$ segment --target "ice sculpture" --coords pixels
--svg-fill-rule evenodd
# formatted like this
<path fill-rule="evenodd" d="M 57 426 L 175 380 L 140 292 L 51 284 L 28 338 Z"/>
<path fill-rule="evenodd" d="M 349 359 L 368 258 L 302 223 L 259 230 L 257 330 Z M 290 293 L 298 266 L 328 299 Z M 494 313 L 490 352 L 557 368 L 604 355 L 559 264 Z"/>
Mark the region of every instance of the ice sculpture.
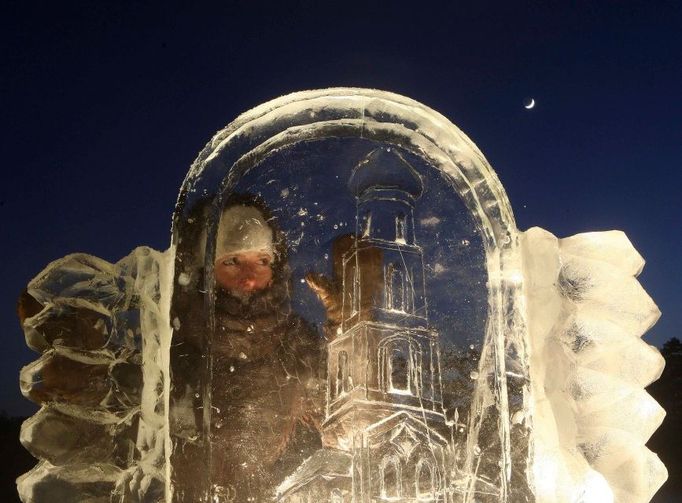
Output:
<path fill-rule="evenodd" d="M 664 360 L 639 337 L 655 322 L 660 312 L 635 280 L 644 263 L 621 232 L 588 233 L 560 240 L 540 229 L 518 232 L 503 188 L 478 148 L 443 116 L 414 101 L 391 93 L 360 89 L 328 89 L 287 95 L 247 112 L 217 134 L 196 159 L 182 187 L 173 219 L 173 242 L 165 253 L 142 248 L 114 265 L 86 255 L 72 255 L 51 264 L 30 283 L 19 307 L 28 345 L 43 355 L 21 372 L 22 392 L 43 408 L 23 425 L 21 441 L 41 462 L 17 481 L 22 501 L 333 502 L 647 502 L 666 478 L 665 467 L 644 445 L 665 414 L 643 389 L 660 375 Z"/>

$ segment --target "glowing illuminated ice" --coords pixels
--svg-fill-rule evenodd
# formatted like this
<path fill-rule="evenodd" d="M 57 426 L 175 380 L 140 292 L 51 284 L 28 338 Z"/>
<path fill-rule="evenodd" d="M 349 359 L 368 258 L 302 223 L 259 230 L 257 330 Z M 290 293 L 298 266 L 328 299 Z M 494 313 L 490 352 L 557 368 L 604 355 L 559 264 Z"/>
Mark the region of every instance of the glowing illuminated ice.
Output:
<path fill-rule="evenodd" d="M 17 481 L 22 502 L 72 501 L 167 502 L 468 502 L 647 502 L 666 479 L 665 467 L 644 445 L 663 419 L 664 411 L 643 389 L 659 376 L 664 362 L 657 350 L 640 340 L 661 314 L 636 280 L 644 262 L 621 231 L 590 233 L 559 239 L 541 228 L 518 232 L 504 189 L 478 148 L 443 116 L 412 100 L 389 93 L 359 89 L 332 89 L 292 94 L 252 109 L 216 134 L 195 161 L 183 185 L 173 219 L 173 240 L 165 253 L 140 247 L 115 265 L 87 255 L 70 255 L 49 265 L 28 286 L 19 306 L 27 344 L 42 355 L 21 371 L 21 391 L 43 408 L 22 427 L 21 442 L 41 462 Z"/>

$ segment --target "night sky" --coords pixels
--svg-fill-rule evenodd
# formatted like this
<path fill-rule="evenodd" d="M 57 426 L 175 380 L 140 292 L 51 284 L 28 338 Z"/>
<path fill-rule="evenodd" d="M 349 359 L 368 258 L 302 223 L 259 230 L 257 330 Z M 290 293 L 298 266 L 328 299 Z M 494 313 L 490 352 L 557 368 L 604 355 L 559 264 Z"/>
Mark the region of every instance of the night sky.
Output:
<path fill-rule="evenodd" d="M 213 134 L 241 113 L 265 101 L 293 91 L 334 86 L 370 87 L 396 92 L 415 99 L 441 112 L 473 139 L 494 167 L 507 191 L 521 230 L 538 225 L 561 237 L 585 231 L 623 229 L 648 263 L 639 279 L 664 314 L 645 339 L 657 345 L 679 334 L 682 323 L 681 256 L 682 72 L 682 5 L 678 2 L 589 2 L 515 3 L 447 2 L 440 6 L 426 2 L 339 2 L 320 7 L 317 2 L 222 2 L 219 6 L 137 2 L 11 2 L 0 6 L 0 94 L 2 181 L 0 185 L 0 241 L 2 245 L 0 315 L 4 346 L 0 354 L 0 408 L 11 414 L 29 414 L 35 408 L 19 394 L 18 371 L 38 356 L 26 347 L 14 310 L 16 298 L 29 280 L 51 261 L 73 252 L 86 252 L 114 262 L 140 244 L 163 250 L 169 245 L 171 216 L 177 193 L 192 160 Z M 523 99 L 533 97 L 538 104 L 532 111 L 523 109 Z"/>

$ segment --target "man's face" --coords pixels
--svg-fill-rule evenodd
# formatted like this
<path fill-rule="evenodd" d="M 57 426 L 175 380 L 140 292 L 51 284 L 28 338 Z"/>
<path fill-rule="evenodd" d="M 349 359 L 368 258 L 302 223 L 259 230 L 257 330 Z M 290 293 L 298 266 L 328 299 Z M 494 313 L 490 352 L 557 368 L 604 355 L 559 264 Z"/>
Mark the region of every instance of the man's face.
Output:
<path fill-rule="evenodd" d="M 254 251 L 243 251 L 224 255 L 216 261 L 214 270 L 216 281 L 223 289 L 238 297 L 247 297 L 270 286 L 272 278 L 272 257 L 268 252 Z"/>

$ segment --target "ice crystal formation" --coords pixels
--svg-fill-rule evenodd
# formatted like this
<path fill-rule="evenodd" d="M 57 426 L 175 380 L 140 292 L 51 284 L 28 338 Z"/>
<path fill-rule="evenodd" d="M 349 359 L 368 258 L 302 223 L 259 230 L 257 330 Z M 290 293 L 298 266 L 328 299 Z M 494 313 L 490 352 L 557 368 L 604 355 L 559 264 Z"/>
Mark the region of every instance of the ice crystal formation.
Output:
<path fill-rule="evenodd" d="M 640 339 L 661 314 L 636 280 L 644 262 L 621 231 L 588 233 L 560 239 L 539 228 L 519 232 L 502 185 L 480 151 L 459 129 L 433 110 L 400 95 L 365 89 L 330 89 L 292 94 L 254 108 L 217 133 L 202 151 L 184 181 L 173 217 L 171 245 L 164 253 L 141 247 L 114 265 L 81 253 L 55 261 L 31 281 L 19 304 L 27 344 L 42 355 L 21 371 L 21 392 L 43 407 L 23 424 L 20 441 L 40 462 L 17 481 L 21 501 L 212 502 L 463 502 L 647 502 L 668 476 L 663 464 L 645 445 L 665 413 L 643 389 L 660 375 L 664 362 L 657 350 Z"/>

